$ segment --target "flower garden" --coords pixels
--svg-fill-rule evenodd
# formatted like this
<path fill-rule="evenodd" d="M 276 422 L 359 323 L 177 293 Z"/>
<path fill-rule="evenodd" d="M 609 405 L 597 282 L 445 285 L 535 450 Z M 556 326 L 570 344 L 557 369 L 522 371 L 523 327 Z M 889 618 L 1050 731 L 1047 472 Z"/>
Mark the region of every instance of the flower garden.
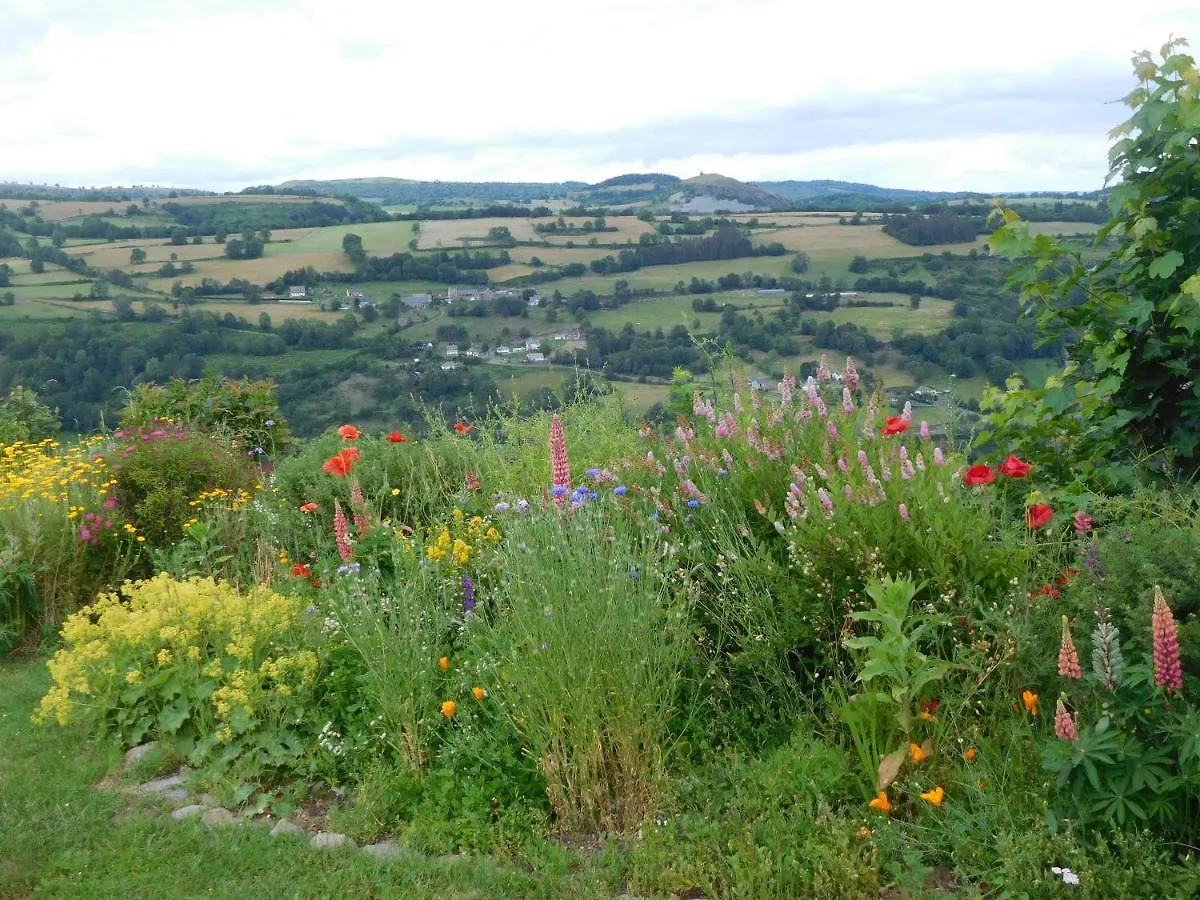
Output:
<path fill-rule="evenodd" d="M 0 449 L 0 645 L 17 657 L 48 655 L 48 688 L 29 714 L 41 730 L 64 729 L 116 749 L 157 741 L 163 769 L 180 766 L 229 809 L 283 816 L 324 797 L 328 822 L 362 843 L 388 836 L 419 855 L 456 854 L 512 873 L 493 896 L 873 897 L 934 895 L 1184 897 L 1200 892 L 1200 713 L 1193 702 L 1200 673 L 1200 520 L 1183 444 L 1173 470 L 1157 457 L 1131 464 L 1080 438 L 1079 417 L 1065 408 L 1039 419 L 1034 443 L 1027 411 L 1054 397 L 997 398 L 987 433 L 957 444 L 910 407 L 889 410 L 849 360 L 835 372 L 823 358 L 814 376 L 762 393 L 731 369 L 701 385 L 669 433 L 627 420 L 617 399 L 602 398 L 547 415 L 426 424 L 420 439 L 348 425 L 310 441 L 295 442 L 267 384 L 181 383 L 135 391 L 118 430 L 74 443 L 15 442 Z M 1020 240 L 1019 223 L 1007 222 L 996 240 Z"/>

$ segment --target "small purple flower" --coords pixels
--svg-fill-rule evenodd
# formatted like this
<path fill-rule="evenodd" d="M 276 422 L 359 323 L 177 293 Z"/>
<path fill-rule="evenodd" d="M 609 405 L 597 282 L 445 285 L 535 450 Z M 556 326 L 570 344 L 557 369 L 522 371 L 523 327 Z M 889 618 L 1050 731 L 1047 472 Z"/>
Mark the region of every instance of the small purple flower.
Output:
<path fill-rule="evenodd" d="M 517 509 L 523 512 L 529 510 L 529 504 L 527 500 L 522 499 L 518 499 L 517 504 Z"/>
<path fill-rule="evenodd" d="M 510 504 L 502 501 L 496 504 L 494 508 L 496 512 L 501 513 L 507 512 L 510 508 Z"/>
<path fill-rule="evenodd" d="M 268 419 L 265 423 L 266 428 L 267 427 L 274 427 L 276 423 L 273 419 Z"/>
<path fill-rule="evenodd" d="M 360 564 L 356 562 L 339 566 L 336 573 L 343 576 L 347 575 L 358 574 L 360 570 Z"/>
<path fill-rule="evenodd" d="M 622 496 L 628 492 L 628 488 L 623 485 L 619 485 L 613 488 L 613 494 L 616 496 Z"/>
<path fill-rule="evenodd" d="M 81 526 L 79 530 L 81 540 L 88 543 L 92 538 L 92 534 L 89 528 L 85 526 Z"/>
<path fill-rule="evenodd" d="M 463 600 L 464 610 L 469 616 L 474 611 L 476 604 L 474 585 L 473 581 L 469 575 L 464 575 L 462 578 Z"/>
<path fill-rule="evenodd" d="M 560 497 L 565 496 L 568 492 L 568 488 L 564 486 L 560 485 L 555 485 L 552 489 L 551 493 L 556 497 Z"/>
<path fill-rule="evenodd" d="M 898 509 L 900 517 L 903 521 L 909 521 L 909 512 L 907 507 L 905 503 L 900 503 Z"/>
<path fill-rule="evenodd" d="M 691 508 L 696 508 L 701 505 L 699 500 L 695 499 L 687 500 L 687 506 Z"/>
<path fill-rule="evenodd" d="M 593 467 L 587 469 L 585 474 L 592 479 L 597 479 L 600 475 L 600 469 Z"/>
<path fill-rule="evenodd" d="M 117 497 L 110 495 L 105 500 L 103 504 L 104 508 L 110 510 L 116 507 L 118 503 Z"/>

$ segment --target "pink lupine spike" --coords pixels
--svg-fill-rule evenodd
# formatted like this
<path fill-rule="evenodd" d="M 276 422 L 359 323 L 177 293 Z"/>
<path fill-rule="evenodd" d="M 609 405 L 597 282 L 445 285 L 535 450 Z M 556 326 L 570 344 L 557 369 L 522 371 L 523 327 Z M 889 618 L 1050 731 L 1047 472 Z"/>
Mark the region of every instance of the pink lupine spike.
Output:
<path fill-rule="evenodd" d="M 1069 629 L 1068 618 L 1064 615 L 1062 619 L 1062 636 L 1058 659 L 1058 674 L 1063 677 L 1077 680 L 1081 679 L 1083 675 L 1078 655 Z"/>
<path fill-rule="evenodd" d="M 559 414 L 553 414 L 550 430 L 550 449 L 552 472 L 552 487 L 570 490 L 570 474 L 565 435 Z M 561 506 L 565 501 L 565 492 L 561 491 L 554 498 L 556 505 Z"/>
<path fill-rule="evenodd" d="M 353 547 L 349 532 L 349 524 L 345 514 L 339 502 L 335 500 L 335 510 L 333 518 L 333 531 L 338 552 L 343 561 L 349 561 L 353 554 Z"/>
<path fill-rule="evenodd" d="M 1078 738 L 1076 726 L 1061 696 L 1057 702 L 1055 716 L 1055 733 L 1060 739 L 1070 742 L 1077 742 Z"/>
<path fill-rule="evenodd" d="M 1152 617 L 1153 656 L 1155 683 L 1162 686 L 1169 692 L 1181 690 L 1183 686 L 1179 644 L 1174 616 L 1159 586 L 1154 585 L 1154 603 Z"/>

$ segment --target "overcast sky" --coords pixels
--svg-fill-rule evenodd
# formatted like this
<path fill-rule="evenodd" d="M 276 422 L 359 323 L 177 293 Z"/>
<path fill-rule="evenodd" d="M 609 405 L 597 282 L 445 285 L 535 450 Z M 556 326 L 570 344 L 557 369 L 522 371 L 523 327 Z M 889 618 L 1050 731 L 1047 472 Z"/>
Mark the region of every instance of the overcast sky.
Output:
<path fill-rule="evenodd" d="M 1131 52 L 1160 46 L 1171 32 L 1200 41 L 1200 3 L 1195 0 L 1022 0 L 805 3 L 800 0 L 462 0 L 450 3 L 379 0 L 0 0 L 0 180 L 96 185 L 148 183 L 227 190 L 290 178 L 390 176 L 432 180 L 593 181 L 630 171 L 717 172 L 744 180 L 841 179 L 894 187 L 988 191 L 1098 188 L 1106 171 L 1107 130 L 1126 117 L 1119 98 L 1132 89 Z"/>

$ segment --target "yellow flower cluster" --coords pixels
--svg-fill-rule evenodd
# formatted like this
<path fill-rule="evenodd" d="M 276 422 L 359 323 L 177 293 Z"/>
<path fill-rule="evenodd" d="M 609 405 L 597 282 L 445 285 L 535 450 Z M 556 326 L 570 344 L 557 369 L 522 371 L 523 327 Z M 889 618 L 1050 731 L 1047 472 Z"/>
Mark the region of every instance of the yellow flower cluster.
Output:
<path fill-rule="evenodd" d="M 70 617 L 61 629 L 64 646 L 48 664 L 54 682 L 35 713 L 35 722 L 54 720 L 64 725 L 78 717 L 103 716 L 106 711 L 133 702 L 145 703 L 149 710 L 161 707 L 165 698 L 154 696 L 135 701 L 121 695 L 130 686 L 172 684 L 172 690 L 197 698 L 208 697 L 205 709 L 193 708 L 190 716 L 212 723 L 216 734 L 226 740 L 255 727 L 255 721 L 268 719 L 281 700 L 314 685 L 321 666 L 317 654 L 289 637 L 301 617 L 300 601 L 257 587 L 242 595 L 227 583 L 198 578 L 180 582 L 162 573 L 146 581 L 126 583 L 119 594 L 104 594 L 90 607 Z"/>
<path fill-rule="evenodd" d="M 103 460 L 94 457 L 103 438 L 90 438 L 68 447 L 49 439 L 34 443 L 18 442 L 0 447 L 0 511 L 18 509 L 31 502 L 41 501 L 68 505 L 68 515 L 75 519 L 87 507 L 68 501 L 75 499 L 102 497 L 115 482 Z"/>
<path fill-rule="evenodd" d="M 253 498 L 248 491 L 241 489 L 235 492 L 221 487 L 217 487 L 209 491 L 205 491 L 189 502 L 189 506 L 195 509 L 199 509 L 214 500 L 221 500 L 225 501 L 223 505 L 232 510 L 237 510 L 249 503 Z M 261 489 L 261 485 L 257 486 Z"/>
<path fill-rule="evenodd" d="M 425 549 L 426 557 L 432 561 L 461 567 L 466 565 L 482 546 L 500 541 L 500 532 L 485 518 L 478 516 L 467 517 L 460 508 L 454 508 L 451 522 L 443 526 L 435 539 Z"/>

